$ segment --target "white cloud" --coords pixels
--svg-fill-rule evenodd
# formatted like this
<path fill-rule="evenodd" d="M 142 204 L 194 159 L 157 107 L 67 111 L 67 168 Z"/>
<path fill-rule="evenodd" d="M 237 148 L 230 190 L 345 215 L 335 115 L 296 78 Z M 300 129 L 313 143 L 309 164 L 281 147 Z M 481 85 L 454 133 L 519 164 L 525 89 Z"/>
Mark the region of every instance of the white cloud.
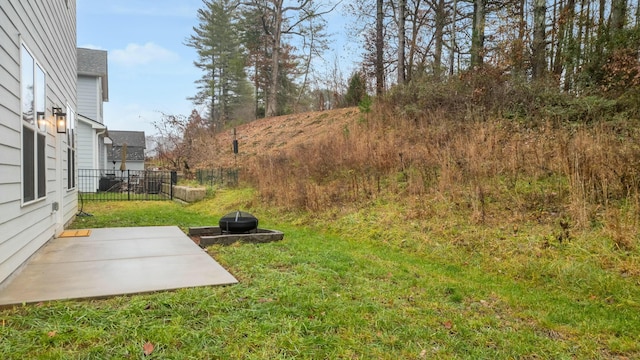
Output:
<path fill-rule="evenodd" d="M 179 60 L 179 55 L 152 42 L 148 42 L 143 45 L 132 43 L 127 45 L 125 49 L 117 49 L 110 52 L 110 60 L 114 63 L 129 67 L 141 65 L 147 65 L 154 62 L 173 62 Z"/>

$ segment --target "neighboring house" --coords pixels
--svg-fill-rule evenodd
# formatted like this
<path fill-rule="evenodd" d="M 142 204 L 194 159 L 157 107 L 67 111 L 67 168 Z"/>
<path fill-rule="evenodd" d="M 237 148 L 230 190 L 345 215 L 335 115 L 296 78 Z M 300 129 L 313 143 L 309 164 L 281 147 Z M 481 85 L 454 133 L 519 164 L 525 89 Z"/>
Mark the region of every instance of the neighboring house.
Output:
<path fill-rule="evenodd" d="M 124 169 L 127 170 L 145 170 L 145 150 L 146 146 L 145 141 L 145 133 L 142 131 L 121 131 L 109 130 L 109 137 L 112 143 L 108 152 L 108 157 L 111 168 L 117 171 Z M 126 157 L 125 159 L 124 166 L 122 166 L 123 151 Z"/>
<path fill-rule="evenodd" d="M 108 101 L 108 78 L 107 51 L 77 48 L 77 87 L 78 109 L 77 139 L 78 153 L 78 167 L 82 172 L 83 178 L 79 185 L 79 191 L 84 192 L 94 192 L 98 187 L 99 178 L 105 175 L 105 169 L 107 169 L 107 147 L 105 139 L 108 135 L 103 116 L 103 103 Z"/>
<path fill-rule="evenodd" d="M 0 284 L 13 273 L 46 242 L 62 232 L 64 226 L 72 220 L 78 210 L 77 183 L 74 136 L 76 117 L 76 0 L 23 1 L 11 0 L 2 0 L 0 8 L 0 100 Z M 57 132 L 57 120 L 66 120 Z"/>

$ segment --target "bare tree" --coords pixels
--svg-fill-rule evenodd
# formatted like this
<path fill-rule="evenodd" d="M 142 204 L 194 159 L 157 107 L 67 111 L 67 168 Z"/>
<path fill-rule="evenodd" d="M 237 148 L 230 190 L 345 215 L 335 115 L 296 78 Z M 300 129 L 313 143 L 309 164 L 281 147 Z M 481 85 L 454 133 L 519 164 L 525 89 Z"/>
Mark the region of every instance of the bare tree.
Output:
<path fill-rule="evenodd" d="M 326 23 L 323 19 L 309 18 L 306 25 L 303 29 L 301 36 L 303 36 L 303 50 L 306 49 L 307 51 L 303 57 L 304 64 L 303 65 L 303 79 L 296 100 L 295 108 L 296 108 L 300 105 L 301 98 L 307 90 L 307 86 L 309 75 L 311 71 L 311 66 L 312 60 L 316 57 L 321 58 L 324 51 L 328 49 L 326 35 L 324 31 L 326 27 Z"/>
<path fill-rule="evenodd" d="M 158 137 L 156 144 L 156 151 L 158 159 L 164 164 L 168 162 L 170 170 L 188 171 L 194 159 L 200 150 L 199 145 L 204 143 L 204 139 L 210 139 L 209 128 L 207 124 L 197 111 L 193 110 L 191 115 L 187 117 L 183 115 L 174 115 L 162 113 L 160 121 L 154 121 L 153 126 L 157 129 Z"/>
<path fill-rule="evenodd" d="M 302 0 L 285 4 L 285 0 L 252 0 L 243 2 L 242 5 L 257 9 L 261 15 L 262 26 L 270 41 L 270 58 L 271 56 L 270 80 L 267 97 L 267 101 L 266 116 L 273 116 L 278 114 L 278 97 L 280 73 L 281 56 L 283 49 L 283 45 L 282 40 L 284 35 L 301 35 L 302 31 L 301 27 L 303 23 L 312 18 L 319 17 L 332 11 L 336 6 L 328 8 L 319 6 L 312 0 Z"/>

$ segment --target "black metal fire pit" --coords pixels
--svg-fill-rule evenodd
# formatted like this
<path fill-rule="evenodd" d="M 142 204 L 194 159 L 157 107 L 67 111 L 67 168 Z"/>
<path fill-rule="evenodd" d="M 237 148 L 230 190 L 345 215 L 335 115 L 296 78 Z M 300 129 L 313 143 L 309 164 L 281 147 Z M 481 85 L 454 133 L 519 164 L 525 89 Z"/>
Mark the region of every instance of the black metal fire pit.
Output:
<path fill-rule="evenodd" d="M 258 219 L 250 213 L 240 211 L 236 211 L 225 215 L 219 221 L 219 227 L 223 233 L 234 234 L 241 234 L 245 233 L 256 232 L 258 228 Z"/>

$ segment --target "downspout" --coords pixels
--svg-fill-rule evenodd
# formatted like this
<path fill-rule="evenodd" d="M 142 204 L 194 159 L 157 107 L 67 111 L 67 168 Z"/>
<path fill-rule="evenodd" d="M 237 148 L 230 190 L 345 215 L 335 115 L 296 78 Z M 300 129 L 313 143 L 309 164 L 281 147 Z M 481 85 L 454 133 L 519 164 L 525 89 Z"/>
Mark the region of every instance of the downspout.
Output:
<path fill-rule="evenodd" d="M 95 154 L 96 166 L 99 175 L 96 181 L 96 178 L 93 180 L 98 182 L 93 184 L 93 188 L 99 189 L 99 180 L 105 174 L 102 172 L 106 172 L 106 162 L 103 170 L 102 166 L 101 157 L 107 156 L 105 154 L 101 154 L 101 148 L 99 140 L 101 136 L 108 132 L 106 126 L 102 131 L 96 132 L 96 138 L 95 136 L 97 146 L 94 147 L 97 149 L 97 154 Z M 90 174 L 95 177 L 95 175 L 97 174 Z"/>
<path fill-rule="evenodd" d="M 107 134 L 107 129 L 105 126 L 104 130 L 101 131 L 96 133 L 96 139 L 98 145 L 100 136 L 105 134 L 106 132 Z M 96 155 L 97 159 L 97 164 L 96 164 L 99 169 L 100 165 L 100 149 L 98 146 L 98 154 Z M 101 168 L 100 170 L 102 170 Z"/>

